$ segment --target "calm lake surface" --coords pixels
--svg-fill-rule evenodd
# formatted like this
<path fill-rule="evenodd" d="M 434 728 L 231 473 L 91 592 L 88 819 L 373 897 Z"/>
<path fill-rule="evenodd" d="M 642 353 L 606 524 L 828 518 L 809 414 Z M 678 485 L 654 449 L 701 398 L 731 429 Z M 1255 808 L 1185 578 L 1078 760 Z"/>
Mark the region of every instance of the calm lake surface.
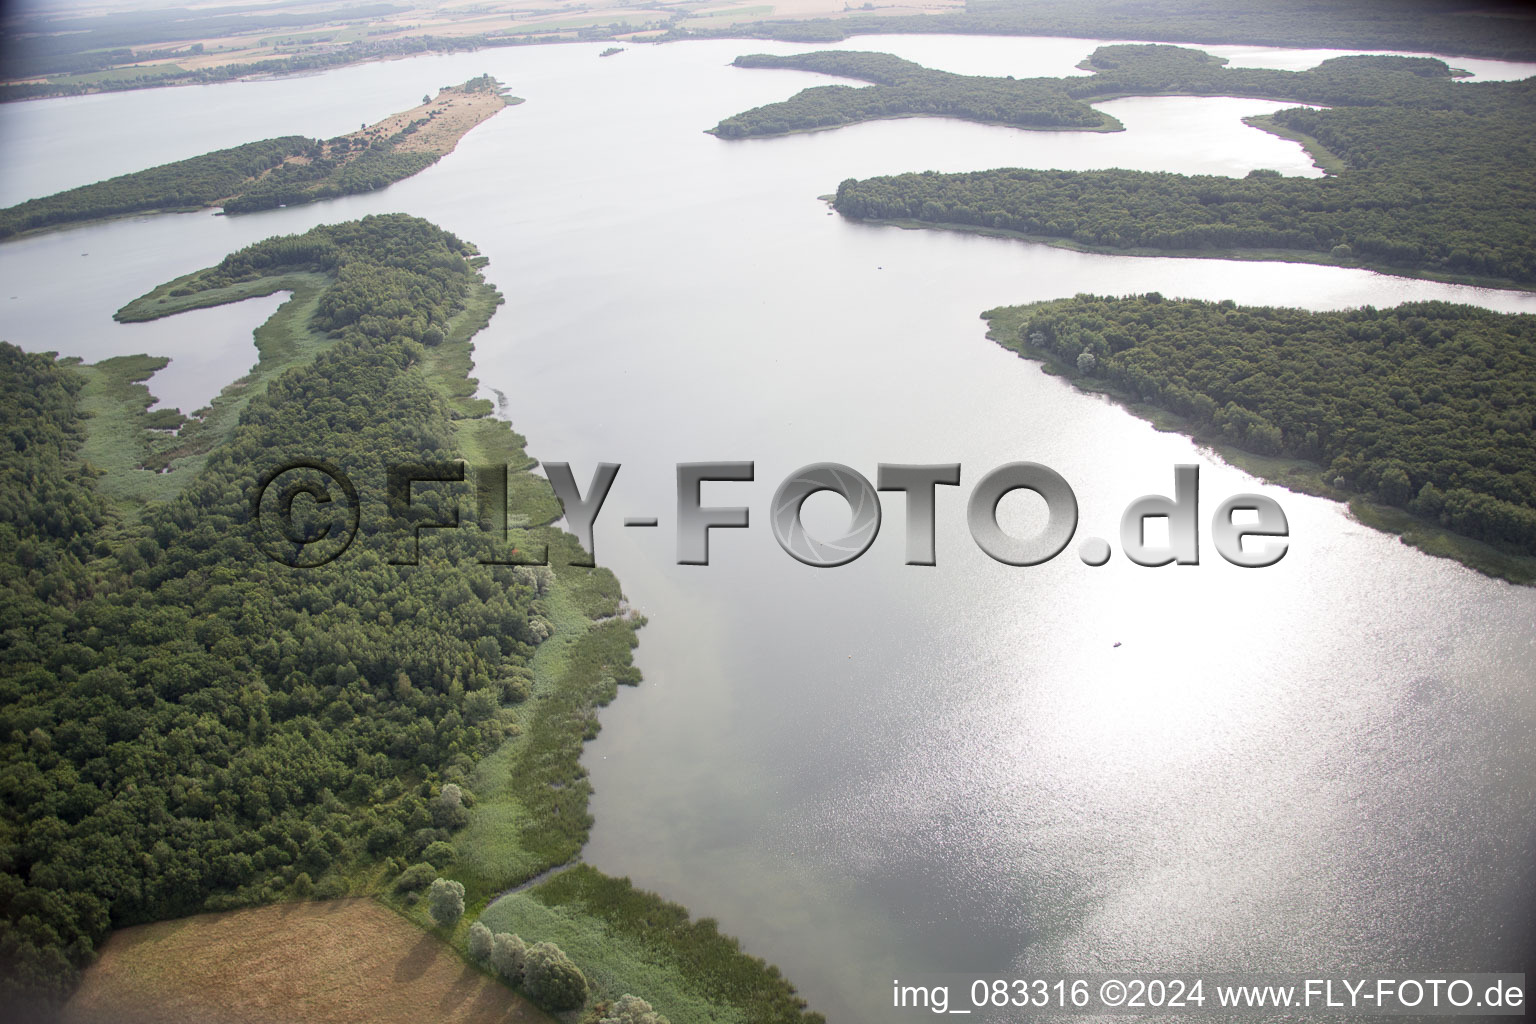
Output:
<path fill-rule="evenodd" d="M 1105 257 L 981 237 L 850 224 L 816 200 L 844 178 L 922 169 L 1125 167 L 1240 176 L 1255 168 L 1318 175 L 1298 146 L 1243 126 L 1239 118 L 1290 105 L 1242 99 L 1131 98 L 1102 104 L 1128 127 L 1120 134 L 1034 133 L 934 119 L 889 121 L 779 139 L 727 143 L 701 133 L 721 118 L 829 78 L 727 67 L 740 52 L 804 52 L 816 46 L 725 41 L 639 47 L 600 61 L 599 44 L 498 50 L 346 68 L 323 76 L 85 97 L 0 107 L 0 204 L 273 134 L 334 135 L 416 103 L 423 92 L 488 70 L 529 102 L 497 114 L 430 171 L 375 194 L 243 218 L 193 214 L 135 218 L 0 245 L 0 338 L 90 359 L 143 351 L 176 357 L 149 385 L 164 401 L 190 411 L 246 371 L 256 356 L 248 332 L 275 308 L 277 297 L 128 328 L 109 319 L 123 302 L 257 239 L 381 211 L 417 213 L 480 245 L 507 303 L 478 340 L 478 370 L 540 459 L 623 466 L 597 526 L 596 551 L 650 621 L 637 656 L 647 680 L 608 709 L 586 757 L 597 791 L 588 861 L 685 904 L 781 967 L 832 1022 L 888 1020 L 890 979 L 932 972 L 1525 970 L 1536 899 L 1536 594 L 1420 554 L 1349 519 L 1341 505 L 1262 485 L 1196 446 L 1064 384 L 985 339 L 982 309 L 1082 292 L 1164 294 L 1325 309 L 1433 298 L 1536 313 L 1536 296 L 1296 264 Z M 1017 459 L 1046 463 L 1072 483 L 1082 512 L 1077 538 L 1115 537 L 1121 509 L 1140 494 L 1171 492 L 1175 464 L 1200 465 L 1202 518 L 1229 494 L 1258 491 L 1279 501 L 1291 521 L 1291 552 L 1273 569 L 1236 570 L 1205 545 L 1199 567 L 1084 566 L 1072 546 L 1046 566 L 1010 569 L 980 553 L 962 523 L 969 490 L 990 469 Z M 904 505 L 892 494 L 879 540 L 861 560 L 836 570 L 810 570 L 779 550 L 766 525 L 772 491 L 797 466 L 840 461 L 874 479 L 878 463 L 962 462 L 962 487 L 939 489 L 937 567 L 903 566 Z M 1069 75 L 1097 41 L 897 36 L 850 41 L 953 71 L 1021 75 Z M 675 565 L 673 465 L 696 460 L 755 460 L 755 483 L 705 485 L 705 504 L 750 506 L 751 529 L 714 531 L 708 568 Z M 1234 62 L 1303 68 L 1334 53 L 1214 46 Z M 1004 526 L 1028 533 L 1043 515 L 1019 494 L 1003 502 Z M 831 534 L 847 516 L 825 495 L 806 504 L 810 528 Z M 1481 77 L 1523 77 L 1536 67 L 1455 59 Z M 658 515 L 661 530 L 624 530 L 623 516 Z"/>

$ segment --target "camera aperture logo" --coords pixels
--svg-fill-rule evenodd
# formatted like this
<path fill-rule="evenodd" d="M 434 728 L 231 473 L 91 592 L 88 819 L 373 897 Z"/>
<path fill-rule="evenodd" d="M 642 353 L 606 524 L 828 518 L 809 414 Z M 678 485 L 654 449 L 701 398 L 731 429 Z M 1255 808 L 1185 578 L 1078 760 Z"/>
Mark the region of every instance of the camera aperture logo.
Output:
<path fill-rule="evenodd" d="M 882 527 L 881 491 L 904 494 L 906 516 L 905 565 L 936 566 L 936 488 L 961 485 L 961 464 L 879 464 L 875 484 L 853 467 L 821 461 L 792 472 L 777 487 L 769 507 L 769 528 L 780 547 L 797 561 L 816 568 L 834 568 L 858 560 L 873 544 Z M 257 546 L 273 559 L 298 569 L 330 564 L 347 551 L 360 532 L 362 502 L 358 488 L 342 469 L 322 459 L 292 461 L 261 474 L 251 495 L 251 517 Z M 1009 566 L 1028 567 L 1050 562 L 1067 548 L 1078 531 L 1079 511 L 1075 492 L 1060 474 L 1037 462 L 1011 462 L 985 473 L 968 496 L 966 523 L 975 544 L 988 556 Z M 1141 567 L 1200 564 L 1199 467 L 1176 465 L 1172 497 L 1152 493 L 1133 500 L 1122 512 L 1118 541 L 1126 558 Z M 676 465 L 676 560 L 679 565 L 708 565 L 711 530 L 749 528 L 752 516 L 747 506 L 706 507 L 701 500 L 702 483 L 753 483 L 756 465 L 751 461 L 685 462 Z M 417 501 L 416 485 L 466 483 L 466 462 L 396 464 L 386 471 L 386 522 L 409 540 L 409 556 L 390 559 L 393 564 L 418 565 L 422 531 L 460 528 L 460 495 L 434 493 L 432 501 Z M 1278 503 L 1264 495 L 1243 493 L 1222 500 L 1210 518 L 1211 543 L 1225 561 L 1247 569 L 1278 564 L 1289 550 L 1289 522 Z M 621 467 L 616 463 L 599 463 L 583 495 L 567 462 L 543 464 L 568 528 L 589 556 L 577 564 L 595 565 L 594 526 Z M 482 530 L 508 536 L 507 466 L 474 467 L 476 520 Z M 998 523 L 998 507 L 1005 496 L 1017 490 L 1031 491 L 1044 501 L 1048 514 L 1045 524 L 1032 536 L 1011 535 Z M 841 536 L 818 537 L 805 527 L 801 513 L 806 499 L 823 491 L 839 495 L 850 509 L 850 525 Z M 1076 551 L 1083 564 L 1097 568 L 1110 562 L 1114 548 L 1108 540 L 1090 536 Z M 547 565 L 547 549 L 511 550 L 482 564 Z M 1147 521 L 1166 519 L 1167 541 L 1149 541 Z M 630 516 L 624 527 L 654 528 L 661 524 L 657 516 Z"/>

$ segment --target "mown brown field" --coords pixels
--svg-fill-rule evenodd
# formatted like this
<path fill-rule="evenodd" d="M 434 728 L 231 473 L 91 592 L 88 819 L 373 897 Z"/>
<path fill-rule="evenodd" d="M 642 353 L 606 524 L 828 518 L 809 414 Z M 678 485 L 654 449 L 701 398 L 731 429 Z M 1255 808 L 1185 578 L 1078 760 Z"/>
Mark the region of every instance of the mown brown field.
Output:
<path fill-rule="evenodd" d="M 61 1017 L 68 1024 L 270 1024 L 274 1022 L 416 1024 L 547 1024 L 552 1020 L 514 992 L 468 965 L 445 944 L 369 898 L 316 903 L 281 904 L 127 928 L 112 934 Z"/>
<path fill-rule="evenodd" d="M 401 142 L 397 148 L 401 151 L 435 152 L 444 155 L 452 151 L 467 132 L 505 107 L 505 101 L 494 91 L 467 92 L 454 88 L 441 91 L 436 98 L 409 110 L 392 115 L 363 131 L 352 134 L 355 138 L 369 133 L 387 138 L 416 120 L 426 118 L 435 111 L 436 116 L 412 135 Z"/>

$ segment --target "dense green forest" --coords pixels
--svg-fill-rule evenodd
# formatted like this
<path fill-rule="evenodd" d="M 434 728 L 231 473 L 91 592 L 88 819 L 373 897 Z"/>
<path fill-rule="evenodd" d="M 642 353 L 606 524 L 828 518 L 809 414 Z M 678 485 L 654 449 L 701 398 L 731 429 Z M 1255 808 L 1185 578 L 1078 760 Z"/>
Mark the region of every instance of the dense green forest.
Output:
<path fill-rule="evenodd" d="M 1319 179 L 1290 178 L 1255 170 L 1245 179 L 1120 170 L 1076 172 L 1009 169 L 954 174 L 914 173 L 842 182 L 834 206 L 848 217 L 1001 230 L 1104 249 L 1190 254 L 1279 256 L 1454 278 L 1536 285 L 1536 182 L 1527 171 L 1536 157 L 1536 81 L 1458 83 L 1440 61 L 1384 57 L 1338 58 L 1308 72 L 1245 72 L 1220 67 L 1196 52 L 1161 46 L 1117 46 L 1098 49 L 1090 61 L 1114 76 L 1100 85 L 1113 91 L 1183 91 L 1203 94 L 1270 95 L 1333 104 L 1327 109 L 1284 109 L 1266 119 L 1269 126 L 1320 146 L 1345 165 L 1344 173 Z M 1068 91 L 1086 96 L 1091 86 L 1073 83 Z"/>
<path fill-rule="evenodd" d="M 1447 53 L 1517 60 L 1536 59 L 1536 37 L 1527 8 L 1514 2 L 1470 7 L 1453 0 L 1241 0 L 968 0 L 964 13 L 924 15 L 920 17 L 867 14 L 854 10 L 840 19 L 759 21 L 716 27 L 679 23 L 664 38 L 765 38 L 799 42 L 837 42 L 860 34 L 939 33 L 1060 36 L 1091 39 L 1138 39 L 1169 42 L 1230 43 L 1312 48 L 1362 48 Z"/>
<path fill-rule="evenodd" d="M 1509 117 L 1512 105 L 1531 98 L 1533 87 L 1527 83 L 1457 84 L 1453 70 L 1440 59 L 1377 55 L 1335 57 L 1302 72 L 1226 67 L 1226 59 L 1188 48 L 1159 44 L 1117 44 L 1100 47 L 1079 65 L 1096 73 L 1088 77 L 1030 78 L 971 76 L 933 70 L 888 54 L 853 51 L 827 51 L 798 55 L 744 55 L 733 62 L 737 67 L 797 69 L 871 82 L 874 88 L 835 86 L 806 89 L 788 100 L 756 108 L 723 120 L 715 132 L 727 137 L 770 135 L 881 118 L 927 114 L 1024 127 L 1117 128 L 1115 120 L 1088 107 L 1089 103 L 1120 96 L 1161 94 L 1242 96 L 1355 106 L 1379 106 Z"/>
<path fill-rule="evenodd" d="M 319 142 L 294 135 L 238 146 L 120 176 L 25 202 L 0 211 L 0 239 L 30 230 L 81 221 L 158 210 L 196 209 L 214 206 L 293 157 L 318 153 Z"/>
<path fill-rule="evenodd" d="M 567 534 L 537 526 L 560 514 L 511 431 L 471 398 L 468 339 L 495 307 L 468 244 L 422 220 L 390 214 L 254 244 L 182 284 L 215 300 L 272 275 L 325 275 L 310 326 L 329 338 L 314 360 L 271 379 L 176 497 L 133 514 L 106 499 L 80 449 L 97 425 L 81 411 L 82 375 L 70 364 L 0 344 L 0 410 L 9 442 L 0 451 L 0 617 L 5 625 L 0 664 L 0 1001 L 60 999 L 113 927 L 274 900 L 378 892 L 409 908 L 416 874 L 445 873 L 465 881 L 473 905 L 576 855 L 591 824 L 579 749 L 597 731 L 593 711 L 639 675 L 629 661 L 638 621 L 618 614 L 620 594 L 610 573 L 568 565 L 576 551 Z M 552 552 L 550 569 L 508 564 L 506 536 L 468 528 L 423 542 L 419 565 L 400 564 L 410 542 L 389 509 L 386 467 L 465 457 L 510 463 L 508 513 Z M 290 568 L 268 556 L 251 508 L 261 472 L 297 460 L 321 458 L 342 469 L 358 488 L 359 533 L 345 557 L 313 570 Z M 728 1001 L 744 977 L 771 1020 L 801 1021 L 804 1004 L 772 969 L 716 935 L 718 978 L 686 976 L 701 998 Z M 431 518 L 446 516 L 454 485 L 417 484 L 413 505 Z"/>
<path fill-rule="evenodd" d="M 228 213 L 245 213 L 370 191 L 418 173 L 441 158 L 433 151 L 402 151 L 399 146 L 428 123 L 423 117 L 387 136 L 375 128 L 324 141 L 291 136 L 251 143 L 143 170 L 25 202 L 0 211 L 0 240 L 22 232 L 89 220 L 150 211 L 195 209 L 220 206 Z M 499 90 L 499 83 L 486 75 L 453 88 L 466 91 Z"/>
<path fill-rule="evenodd" d="M 760 54 L 738 57 L 733 64 L 745 68 L 781 68 L 816 72 L 872 82 L 875 87 L 823 86 L 806 89 L 787 101 L 766 105 L 722 120 L 711 132 L 725 138 L 739 138 L 827 128 L 881 118 L 922 115 L 949 116 L 1026 128 L 1110 129 L 1119 127 L 1117 121 L 1068 96 L 1056 79 L 1013 80 L 959 75 L 933 70 L 888 54 L 853 51 L 828 51 L 802 55 L 778 56 Z"/>
<path fill-rule="evenodd" d="M 332 150 L 323 156 L 317 154 L 307 163 L 286 163 L 221 204 L 226 213 L 245 213 L 310 202 L 373 190 L 418 173 L 441 158 L 439 154 L 428 152 L 402 152 L 395 149 L 398 138 L 391 137 L 360 149 Z"/>
<path fill-rule="evenodd" d="M 508 568 L 463 564 L 392 567 L 382 559 L 382 475 L 386 463 L 454 458 L 448 410 L 431 387 L 409 371 L 422 354 L 420 321 L 443 323 L 461 307 L 474 275 L 459 240 L 419 220 L 382 218 L 253 247 L 226 260 L 220 274 L 239 279 L 252 265 L 324 268 L 377 308 L 411 295 L 413 309 L 360 322 L 330 317 L 338 342 L 311 367 L 277 380 L 179 498 L 150 510 L 142 523 L 116 522 L 75 457 L 81 433 L 77 377 L 67 366 L 4 346 L 6 504 L 3 511 L 6 643 L 0 654 L 0 782 L 5 808 L 0 942 L 7 985 L 30 992 L 64 992 L 110 927 L 293 895 L 345 893 L 344 868 L 362 858 L 414 853 L 462 823 L 431 799 L 440 771 L 496 747 L 505 733 L 498 709 L 511 698 L 536 644 L 536 586 Z M 303 572 L 273 562 L 250 542 L 250 490 L 259 466 L 322 455 L 347 468 L 366 494 L 358 557 L 331 571 Z"/>
<path fill-rule="evenodd" d="M 1196 434 L 1258 454 L 1296 457 L 1321 465 L 1324 482 L 1337 490 L 1361 494 L 1505 551 L 1536 556 L 1536 316 L 1507 314 L 1439 302 L 1317 313 L 1293 309 L 1167 299 L 1153 294 L 1124 298 L 1084 296 L 988 311 L 997 339 L 1029 355 L 1050 358 L 1078 379 L 1101 382 L 1187 419 Z"/>

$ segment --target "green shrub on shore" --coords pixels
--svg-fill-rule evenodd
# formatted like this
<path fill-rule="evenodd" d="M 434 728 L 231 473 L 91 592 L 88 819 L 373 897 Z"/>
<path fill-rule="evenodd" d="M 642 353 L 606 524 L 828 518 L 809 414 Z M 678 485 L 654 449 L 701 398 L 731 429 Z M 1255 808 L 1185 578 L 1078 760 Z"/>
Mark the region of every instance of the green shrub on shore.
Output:
<path fill-rule="evenodd" d="M 450 928 L 458 922 L 464 911 L 464 889 L 461 883 L 439 877 L 431 884 L 428 894 L 428 912 L 433 920 L 441 927 Z"/>

